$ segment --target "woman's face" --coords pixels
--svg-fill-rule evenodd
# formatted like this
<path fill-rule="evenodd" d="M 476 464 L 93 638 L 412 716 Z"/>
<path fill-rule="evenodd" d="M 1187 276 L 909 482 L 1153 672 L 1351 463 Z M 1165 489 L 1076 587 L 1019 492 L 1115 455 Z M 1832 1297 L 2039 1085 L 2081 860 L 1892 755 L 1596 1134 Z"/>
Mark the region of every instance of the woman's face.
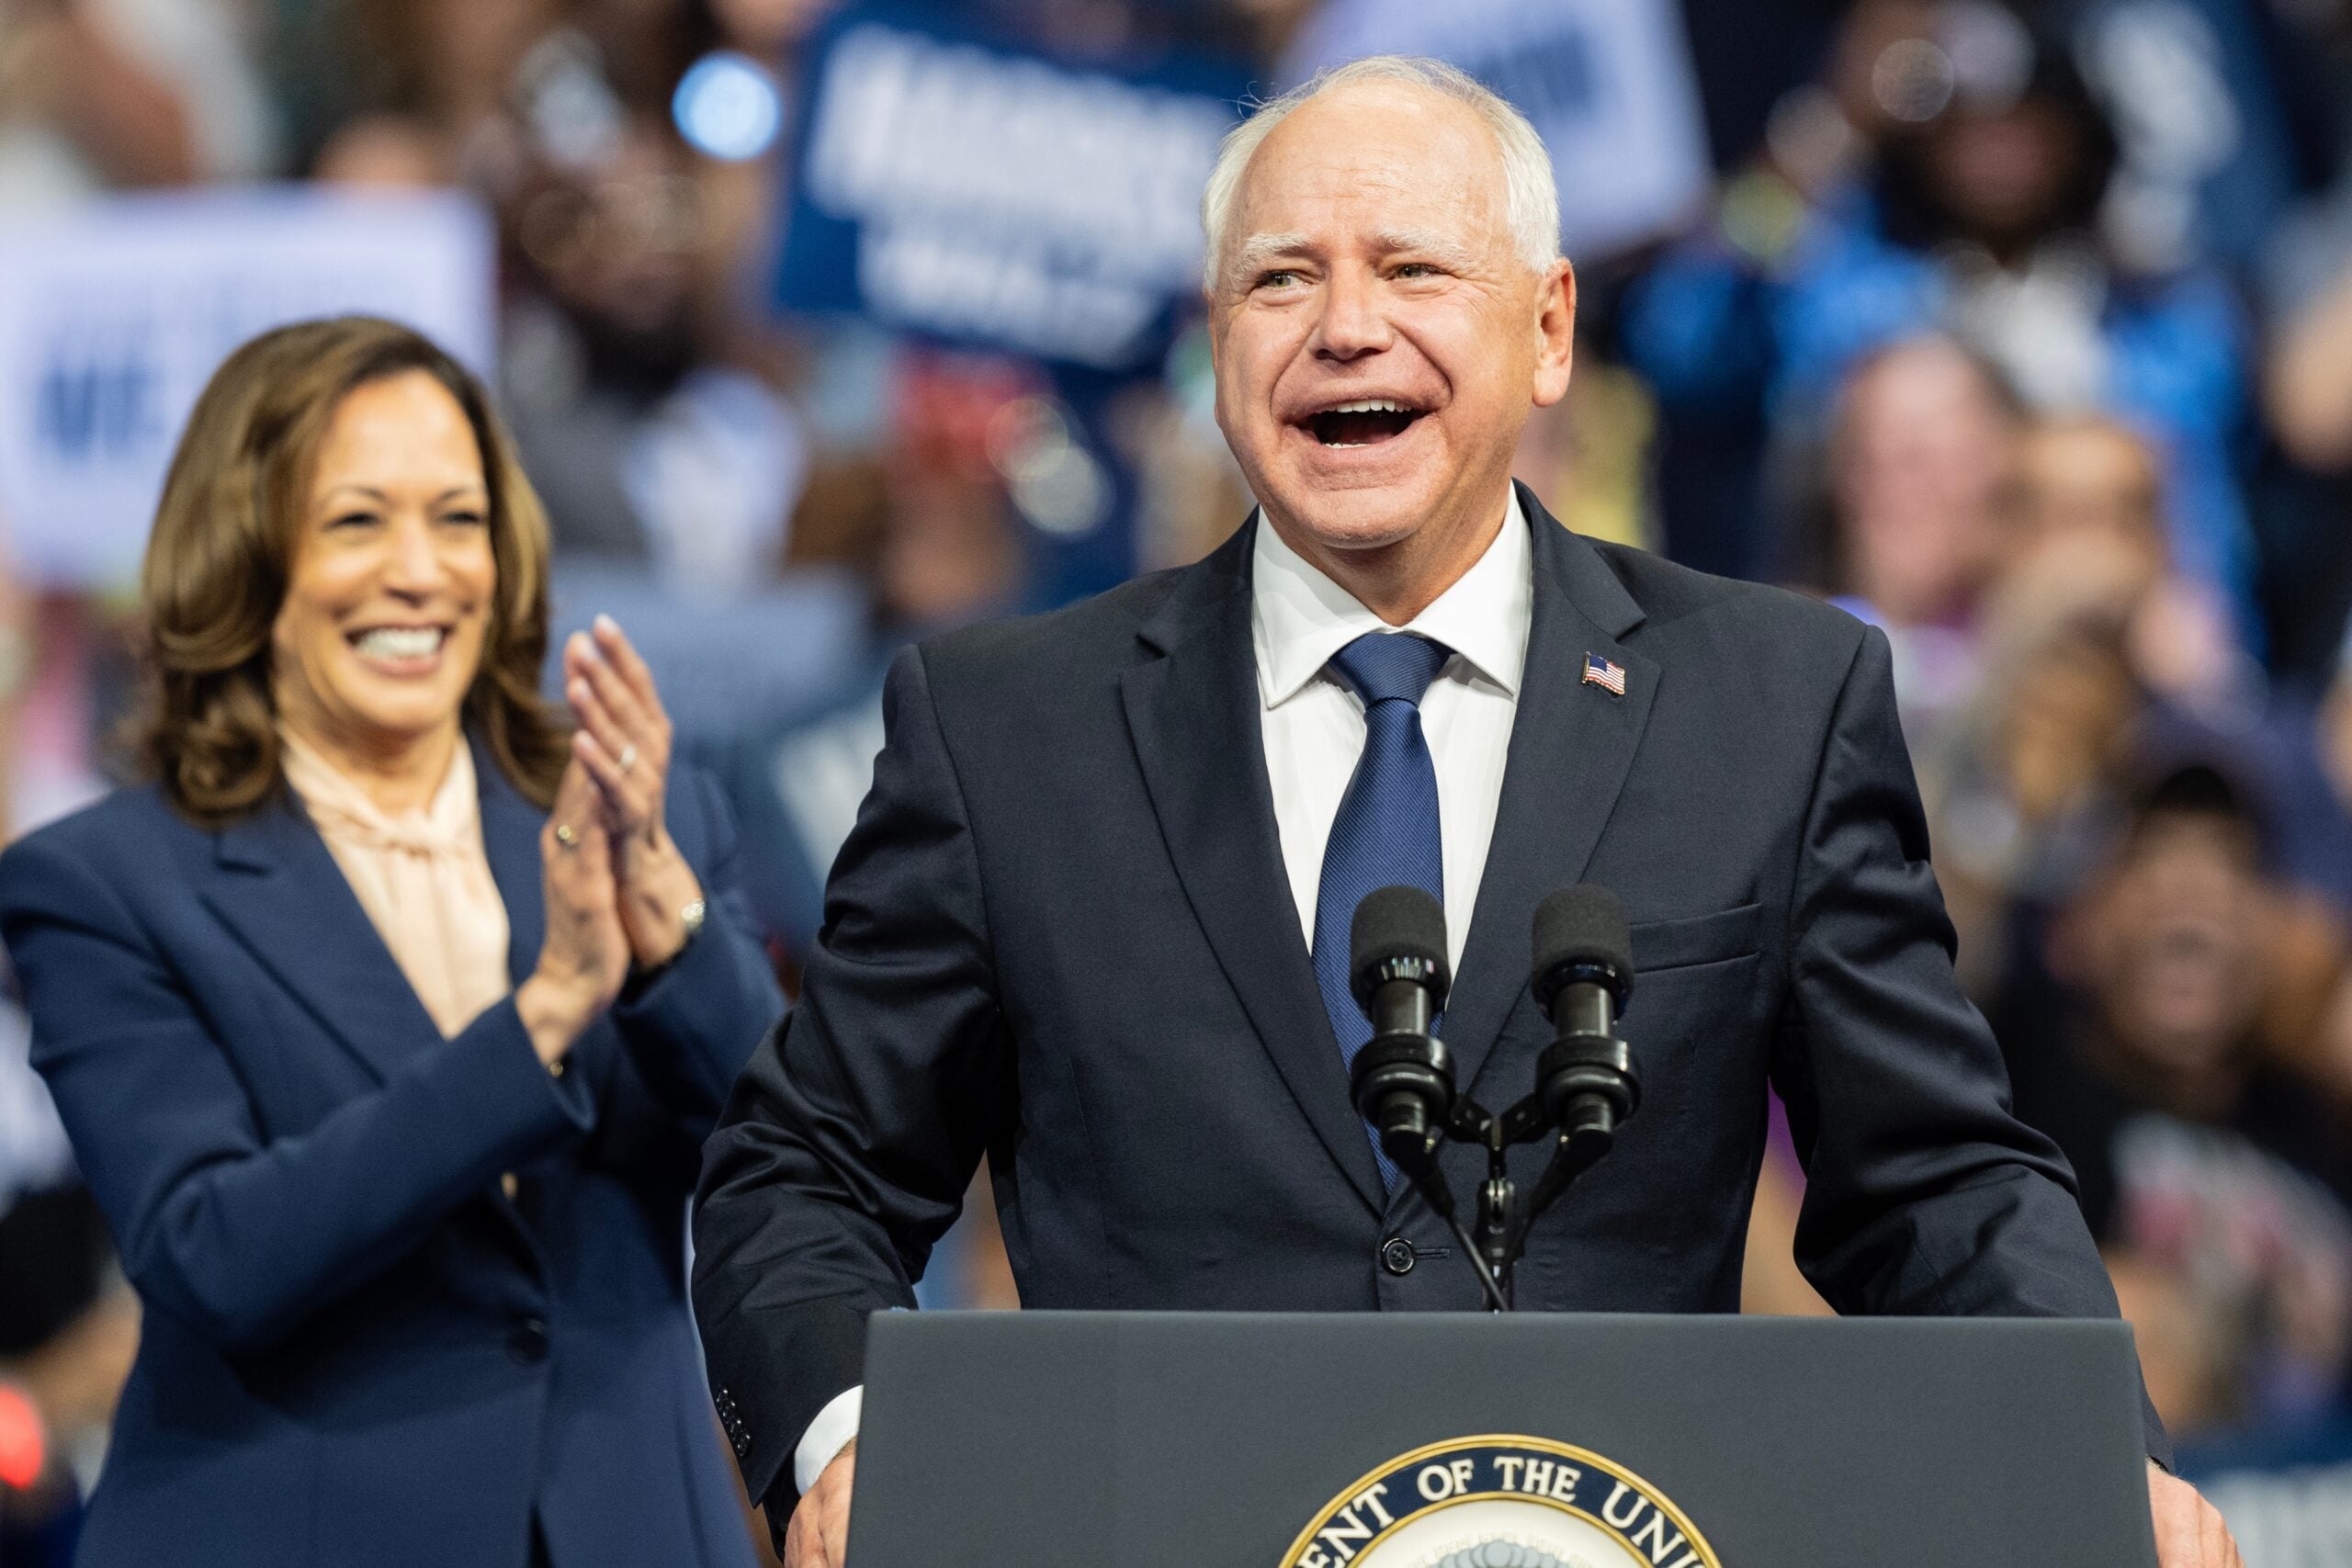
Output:
<path fill-rule="evenodd" d="M 462 407 L 437 379 L 413 370 L 362 386 L 344 397 L 324 436 L 293 545 L 288 590 L 273 628 L 273 679 L 281 719 L 314 744 L 337 751 L 380 755 L 452 732 L 481 659 L 496 581 L 487 488 L 479 444 Z"/>

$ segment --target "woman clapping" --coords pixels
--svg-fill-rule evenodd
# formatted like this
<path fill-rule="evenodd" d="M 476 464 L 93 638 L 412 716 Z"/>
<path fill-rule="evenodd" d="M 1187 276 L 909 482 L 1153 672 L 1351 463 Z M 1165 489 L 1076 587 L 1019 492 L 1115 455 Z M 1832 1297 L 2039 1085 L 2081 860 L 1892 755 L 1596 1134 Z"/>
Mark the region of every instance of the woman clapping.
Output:
<path fill-rule="evenodd" d="M 150 780 L 30 837 L 0 857 L 0 925 L 34 1018 L 34 1051 L 145 1306 L 143 1339 L 90 1515 L 81 1562 L 508 1568 L 749 1562 L 702 1382 L 683 1282 L 683 1220 L 702 1141 L 741 1064 L 783 1005 L 731 888 L 732 833 L 715 789 L 669 768 L 669 728 L 648 671 L 609 622 L 563 651 L 574 728 L 537 697 L 546 643 L 547 525 L 478 381 L 431 344 L 395 324 L 351 318 L 275 331 L 232 355 L 193 412 L 165 489 L 142 575 L 153 697 L 137 736 Z"/>

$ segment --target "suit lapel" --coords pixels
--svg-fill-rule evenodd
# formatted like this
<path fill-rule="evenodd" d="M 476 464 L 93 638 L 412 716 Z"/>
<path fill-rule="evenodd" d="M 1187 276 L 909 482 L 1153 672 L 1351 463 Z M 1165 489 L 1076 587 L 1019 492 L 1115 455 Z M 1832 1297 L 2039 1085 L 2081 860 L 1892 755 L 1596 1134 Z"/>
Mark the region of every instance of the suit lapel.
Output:
<path fill-rule="evenodd" d="M 1443 1031 L 1464 1088 L 1472 1087 L 1528 981 L 1533 909 L 1544 896 L 1580 880 L 1624 784 L 1650 714 L 1660 671 L 1655 661 L 1618 641 L 1643 620 L 1643 614 L 1593 547 L 1557 524 L 1523 486 L 1519 496 L 1533 532 L 1534 614 L 1496 822 L 1456 985 L 1447 1006 Z M 1582 679 L 1588 652 L 1624 669 L 1625 693 L 1621 698 Z"/>
<path fill-rule="evenodd" d="M 442 1039 L 323 841 L 289 793 L 282 799 L 218 832 L 214 875 L 200 896 L 264 965 L 379 1079 L 390 1078 L 418 1050 Z"/>
<path fill-rule="evenodd" d="M 1170 857 L 1197 919 L 1259 1034 L 1313 1129 L 1368 1205 L 1379 1212 L 1385 1200 L 1363 1123 L 1351 1102 L 1347 1077 L 1319 995 L 1283 861 L 1266 769 L 1250 626 L 1250 567 L 1254 528 L 1248 527 L 1189 573 L 1138 635 L 1161 654 L 1122 672 L 1123 700 L 1136 755 Z"/>

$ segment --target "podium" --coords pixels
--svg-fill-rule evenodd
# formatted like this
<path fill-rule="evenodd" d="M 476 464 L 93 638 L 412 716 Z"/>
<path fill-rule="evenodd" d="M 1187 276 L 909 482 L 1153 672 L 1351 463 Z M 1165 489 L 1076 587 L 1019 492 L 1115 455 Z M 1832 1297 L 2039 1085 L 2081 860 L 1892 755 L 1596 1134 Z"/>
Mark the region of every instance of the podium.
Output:
<path fill-rule="evenodd" d="M 849 1561 L 858 1568 L 2150 1568 L 2154 1559 L 2131 1331 L 2120 1323 L 1983 1319 L 1794 1319 L 1647 1315 L 1005 1314 L 878 1314 L 872 1319 Z"/>

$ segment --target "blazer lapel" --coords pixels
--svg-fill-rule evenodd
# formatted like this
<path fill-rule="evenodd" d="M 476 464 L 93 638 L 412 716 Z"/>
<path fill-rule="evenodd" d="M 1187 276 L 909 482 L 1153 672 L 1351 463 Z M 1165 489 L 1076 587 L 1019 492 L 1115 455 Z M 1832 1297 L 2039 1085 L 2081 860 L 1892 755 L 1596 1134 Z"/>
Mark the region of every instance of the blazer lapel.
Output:
<path fill-rule="evenodd" d="M 1580 881 L 1625 783 L 1649 716 L 1660 671 L 1655 661 L 1620 642 L 1645 616 L 1593 547 L 1558 524 L 1522 485 L 1519 495 L 1533 533 L 1534 615 L 1495 827 L 1457 980 L 1448 1002 L 1442 1031 L 1463 1086 L 1471 1088 L 1529 980 L 1533 908 L 1548 893 Z M 1626 672 L 1623 696 L 1583 681 L 1588 653 L 1613 662 Z"/>
<path fill-rule="evenodd" d="M 441 1041 L 439 1030 L 413 992 L 321 837 L 288 791 L 287 797 L 220 830 L 216 837 L 216 874 L 200 896 L 254 954 L 379 1079 L 390 1078 L 417 1049 Z"/>
<path fill-rule="evenodd" d="M 537 836 L 547 815 L 520 794 L 481 744 L 472 744 L 481 806 L 481 825 L 488 862 L 507 915 L 510 931 L 508 963 L 511 982 L 518 987 L 535 970 L 545 934 L 544 886 Z"/>
<path fill-rule="evenodd" d="M 1380 1212 L 1385 1197 L 1321 999 L 1282 858 L 1265 761 L 1250 626 L 1250 563 L 1255 528 L 1247 526 L 1186 577 L 1138 634 L 1162 656 L 1130 666 L 1122 674 L 1123 700 L 1136 755 L 1170 854 L 1190 904 L 1228 979 L 1310 1125 L 1369 1207 Z"/>

